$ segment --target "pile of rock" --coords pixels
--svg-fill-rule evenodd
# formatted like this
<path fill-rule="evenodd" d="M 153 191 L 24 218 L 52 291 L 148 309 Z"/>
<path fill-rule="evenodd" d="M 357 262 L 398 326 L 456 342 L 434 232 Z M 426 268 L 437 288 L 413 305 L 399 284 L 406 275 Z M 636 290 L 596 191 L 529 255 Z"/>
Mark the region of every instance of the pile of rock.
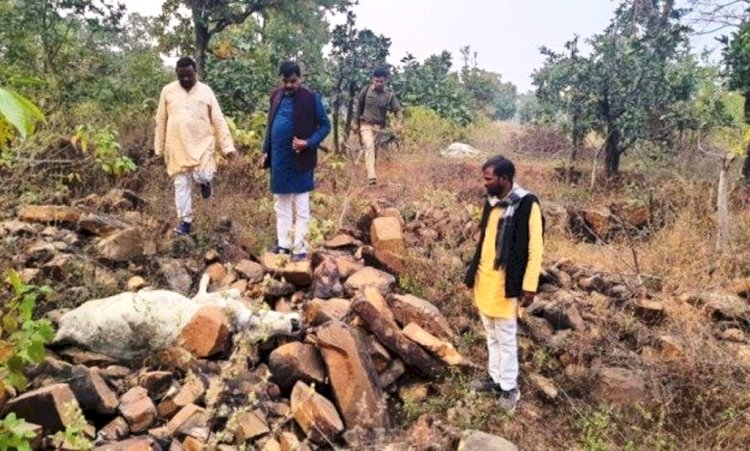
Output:
<path fill-rule="evenodd" d="M 398 396 L 398 385 L 403 376 L 429 378 L 439 376 L 448 365 L 472 366 L 453 346 L 455 334 L 439 310 L 432 303 L 411 295 L 395 293 L 395 276 L 365 264 L 365 254 L 396 270 L 405 250 L 400 220 L 393 216 L 381 216 L 371 221 L 372 246 L 366 246 L 349 236 L 337 236 L 307 262 L 292 262 L 281 256 L 267 253 L 256 260 L 223 261 L 219 252 L 209 251 L 200 263 L 211 280 L 211 290 L 236 289 L 249 308 L 271 308 L 280 312 L 300 312 L 305 330 L 298 338 L 250 339 L 247 330 L 233 330 L 231 320 L 219 309 L 198 311 L 182 330 L 175 345 L 153 352 L 140 362 L 124 361 L 75 348 L 54 349 L 42 365 L 30 371 L 31 389 L 6 403 L 2 414 L 13 412 L 26 419 L 45 446 L 67 446 L 53 443 L 49 436 L 70 426 L 77 427 L 104 449 L 197 449 L 204 447 L 226 450 L 248 445 L 267 450 L 374 443 L 391 427 L 388 398 Z M 72 207 L 23 209 L 20 220 L 1 224 L 5 235 L 34 237 L 44 230 L 29 222 L 58 224 L 75 239 L 87 241 L 92 233 L 107 244 L 131 229 L 110 216 L 85 214 Z M 184 279 L 181 288 L 189 291 L 192 281 L 186 267 L 196 264 L 183 260 L 163 261 L 163 274 L 173 273 L 171 279 Z M 131 278 L 128 287 L 135 290 L 150 282 L 143 275 Z M 84 411 L 86 424 L 74 424 L 76 405 Z M 47 258 L 23 262 L 31 265 Z M 94 349 L 97 343 L 82 343 Z M 122 238 L 119 244 L 133 242 Z"/>

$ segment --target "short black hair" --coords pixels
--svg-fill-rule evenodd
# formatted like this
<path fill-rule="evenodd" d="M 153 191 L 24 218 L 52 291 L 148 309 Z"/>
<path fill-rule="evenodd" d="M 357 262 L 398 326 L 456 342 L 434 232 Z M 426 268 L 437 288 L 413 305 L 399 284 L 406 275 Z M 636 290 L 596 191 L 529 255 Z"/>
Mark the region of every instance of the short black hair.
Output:
<path fill-rule="evenodd" d="M 198 68 L 197 67 L 195 62 L 192 57 L 186 56 L 182 56 L 184 57 L 179 58 L 177 62 L 176 63 L 176 69 L 181 68 L 192 66 L 194 70 Z"/>
<path fill-rule="evenodd" d="M 383 67 L 378 67 L 380 68 L 376 68 L 373 72 L 373 76 L 377 78 L 383 77 L 384 78 L 388 78 L 389 76 L 389 72 L 387 68 Z"/>
<path fill-rule="evenodd" d="M 502 177 L 506 177 L 508 180 L 513 181 L 515 174 L 515 167 L 513 163 L 509 160 L 501 155 L 497 155 L 490 158 L 483 164 L 482 169 L 483 171 L 491 167 L 495 176 Z"/>
<path fill-rule="evenodd" d="M 278 74 L 283 77 L 290 77 L 295 74 L 299 77 L 301 77 L 301 72 L 300 67 L 295 61 L 288 60 L 281 63 L 279 67 Z"/>

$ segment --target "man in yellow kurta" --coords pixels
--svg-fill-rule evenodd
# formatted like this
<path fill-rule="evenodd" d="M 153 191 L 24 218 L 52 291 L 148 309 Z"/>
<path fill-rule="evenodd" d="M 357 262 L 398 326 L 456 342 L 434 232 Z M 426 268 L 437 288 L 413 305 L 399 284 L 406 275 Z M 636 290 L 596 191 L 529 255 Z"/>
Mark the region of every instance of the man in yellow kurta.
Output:
<path fill-rule="evenodd" d="M 488 195 L 484 208 L 481 224 L 481 238 L 465 279 L 466 286 L 473 288 L 474 299 L 486 331 L 488 352 L 488 379 L 471 384 L 477 392 L 491 393 L 498 396 L 500 406 L 509 412 L 513 412 L 520 397 L 517 381 L 519 369 L 517 353 L 517 319 L 520 308 L 529 306 L 534 300 L 542 264 L 543 242 L 543 220 L 538 197 L 514 183 L 515 169 L 513 163 L 500 155 L 488 160 L 483 166 L 483 179 Z"/>
<path fill-rule="evenodd" d="M 175 202 L 179 224 L 174 230 L 179 234 L 189 234 L 193 220 L 192 207 L 192 185 L 195 181 L 200 185 L 202 198 L 206 199 L 211 196 L 213 177 L 216 169 L 215 152 L 217 141 L 223 154 L 230 158 L 237 157 L 230 132 L 217 100 L 211 88 L 196 79 L 196 64 L 192 58 L 182 57 L 176 63 L 177 80 L 167 85 L 162 89 L 156 116 L 155 139 L 155 152 L 157 156 L 163 155 L 168 175 L 174 178 Z"/>

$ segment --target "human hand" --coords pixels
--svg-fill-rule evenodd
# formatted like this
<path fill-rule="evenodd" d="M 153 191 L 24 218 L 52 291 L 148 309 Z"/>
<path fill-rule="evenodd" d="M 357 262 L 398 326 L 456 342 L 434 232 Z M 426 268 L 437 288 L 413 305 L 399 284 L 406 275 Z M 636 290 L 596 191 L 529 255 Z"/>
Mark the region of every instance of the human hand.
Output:
<path fill-rule="evenodd" d="M 265 168 L 267 164 L 268 158 L 268 154 L 264 152 L 258 161 L 258 167 L 261 169 Z"/>
<path fill-rule="evenodd" d="M 523 291 L 523 293 L 520 300 L 520 306 L 525 308 L 530 306 L 533 302 L 535 297 L 535 293 L 533 292 Z"/>
<path fill-rule="evenodd" d="M 294 137 L 293 139 L 292 146 L 293 150 L 298 153 L 303 151 L 307 148 L 308 144 L 306 140 L 304 140 Z"/>

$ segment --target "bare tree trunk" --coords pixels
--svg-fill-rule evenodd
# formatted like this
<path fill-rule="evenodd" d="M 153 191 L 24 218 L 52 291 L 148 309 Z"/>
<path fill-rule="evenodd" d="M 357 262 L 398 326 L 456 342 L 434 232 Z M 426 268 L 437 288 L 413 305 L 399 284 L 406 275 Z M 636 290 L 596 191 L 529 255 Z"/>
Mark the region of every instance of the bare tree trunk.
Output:
<path fill-rule="evenodd" d="M 728 239 L 730 231 L 730 227 L 728 201 L 727 172 L 733 160 L 733 156 L 728 155 L 723 159 L 719 176 L 717 195 L 717 234 L 716 251 L 721 253 L 725 249 Z"/>
<path fill-rule="evenodd" d="M 620 148 L 619 148 L 621 136 L 620 131 L 616 128 L 612 128 L 605 143 L 605 164 L 606 176 L 611 179 L 617 176 L 619 172 L 620 152 Z"/>
<path fill-rule="evenodd" d="M 197 73 L 199 80 L 205 80 L 205 67 L 206 55 L 210 38 L 210 35 L 208 31 L 208 27 L 203 23 L 201 19 L 194 15 L 195 46 L 195 59 L 197 67 Z"/>
<path fill-rule="evenodd" d="M 746 186 L 750 188 L 750 141 L 746 145 L 746 153 L 742 171 L 742 175 Z M 746 124 L 750 124 L 750 91 L 744 92 L 744 112 L 745 120 Z"/>

